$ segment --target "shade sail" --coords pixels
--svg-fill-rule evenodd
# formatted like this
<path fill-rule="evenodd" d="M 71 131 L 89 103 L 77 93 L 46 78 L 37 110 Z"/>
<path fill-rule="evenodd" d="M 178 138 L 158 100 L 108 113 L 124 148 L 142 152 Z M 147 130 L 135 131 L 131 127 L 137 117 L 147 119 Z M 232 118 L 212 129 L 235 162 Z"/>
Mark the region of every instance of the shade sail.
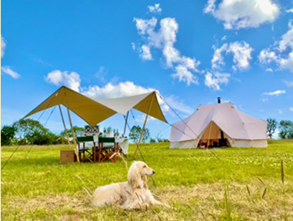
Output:
<path fill-rule="evenodd" d="M 94 99 L 105 106 L 110 108 L 121 114 L 125 115 L 129 110 L 133 108 L 147 114 L 151 104 L 151 108 L 149 114 L 149 115 L 157 119 L 167 123 L 167 121 L 164 116 L 162 112 L 158 101 L 157 96 L 155 91 L 144 94 L 119 98 L 109 99 Z"/>
<path fill-rule="evenodd" d="M 113 99 L 92 99 L 88 97 L 70 89 L 64 86 L 63 86 L 55 92 L 41 104 L 23 118 L 26 118 L 38 112 L 52 107 L 58 105 L 63 105 L 67 107 L 76 114 L 84 120 L 90 125 L 95 125 L 119 112 L 124 115 L 132 108 L 136 109 L 142 112 L 147 114 L 151 105 L 149 115 L 157 119 L 162 121 L 167 122 L 162 112 L 159 104 L 157 98 L 155 91 L 149 93 L 132 96 Z"/>
<path fill-rule="evenodd" d="M 38 112 L 52 107 L 58 105 L 63 105 L 67 107 L 76 114 L 84 120 L 90 125 L 95 125 L 117 113 L 117 112 L 108 107 L 105 106 L 85 96 L 66 87 L 63 86 L 55 92 L 48 98 L 42 103 L 32 111 L 23 118 L 25 118 L 30 116 Z"/>

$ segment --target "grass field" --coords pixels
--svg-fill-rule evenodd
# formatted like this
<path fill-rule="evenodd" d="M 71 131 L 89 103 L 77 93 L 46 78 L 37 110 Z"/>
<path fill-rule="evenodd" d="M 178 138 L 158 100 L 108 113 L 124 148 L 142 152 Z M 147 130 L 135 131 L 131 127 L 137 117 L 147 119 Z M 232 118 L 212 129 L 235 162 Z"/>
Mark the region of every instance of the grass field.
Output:
<path fill-rule="evenodd" d="M 25 156 L 30 147 L 21 147 L 1 172 L 1 220 L 293 220 L 293 141 L 271 141 L 268 148 L 230 148 L 209 150 L 199 149 L 169 149 L 169 143 L 144 144 L 140 147 L 147 164 L 157 172 L 154 177 L 156 188 L 150 178 L 148 181 L 150 189 L 157 199 L 169 204 L 173 208 L 164 208 L 159 206 L 151 207 L 147 210 L 137 211 L 125 211 L 108 207 L 100 209 L 91 206 L 90 198 L 86 192 L 85 187 L 91 192 L 98 186 L 126 180 L 127 170 L 124 162 L 120 159 L 116 164 L 109 162 L 98 164 L 85 163 L 81 164 L 76 163 L 60 165 L 60 150 L 69 149 L 65 146 L 54 146 L 34 147 L 26 159 Z M 3 164 L 11 154 L 15 147 L 2 147 L 1 159 Z M 130 144 L 129 155 L 126 159 L 128 168 L 133 161 L 134 146 Z M 285 181 L 283 185 L 281 178 L 281 160 L 283 160 L 285 171 Z M 141 160 L 140 155 L 135 160 Z"/>

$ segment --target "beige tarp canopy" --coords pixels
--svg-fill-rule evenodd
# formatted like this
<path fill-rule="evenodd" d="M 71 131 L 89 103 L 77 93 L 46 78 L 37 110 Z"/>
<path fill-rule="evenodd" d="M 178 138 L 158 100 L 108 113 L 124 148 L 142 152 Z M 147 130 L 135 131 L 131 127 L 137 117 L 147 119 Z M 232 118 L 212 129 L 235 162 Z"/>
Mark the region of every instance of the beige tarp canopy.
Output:
<path fill-rule="evenodd" d="M 132 108 L 136 109 L 142 112 L 147 114 L 149 110 L 149 115 L 155 118 L 164 122 L 167 122 L 162 112 L 159 104 L 157 98 L 155 91 L 149 93 L 143 94 L 127 97 L 112 99 L 92 99 L 68 88 L 63 86 L 55 92 L 41 104 L 23 118 L 26 118 L 38 112 L 52 107 L 61 104 L 65 106 L 84 120 L 90 125 L 95 125 L 117 113 L 125 114 Z"/>

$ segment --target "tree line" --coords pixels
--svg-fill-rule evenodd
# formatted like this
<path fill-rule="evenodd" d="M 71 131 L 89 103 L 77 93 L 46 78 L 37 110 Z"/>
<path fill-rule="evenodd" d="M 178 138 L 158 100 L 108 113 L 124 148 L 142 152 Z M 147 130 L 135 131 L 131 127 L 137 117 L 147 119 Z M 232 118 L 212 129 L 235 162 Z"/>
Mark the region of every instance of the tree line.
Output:
<path fill-rule="evenodd" d="M 271 140 L 273 135 L 277 130 L 277 129 L 279 130 L 278 135 L 281 139 L 293 139 L 293 121 L 287 120 L 282 120 L 279 122 L 278 122 L 274 119 L 267 119 L 268 124 L 267 127 L 267 133 Z"/>
<path fill-rule="evenodd" d="M 53 133 L 47 128 L 46 128 L 38 121 L 30 119 L 22 119 L 15 122 L 10 126 L 3 126 L 1 130 L 1 145 L 33 145 L 31 144 L 40 145 L 45 145 L 66 144 L 68 143 L 66 131 L 69 137 L 73 137 L 71 129 L 64 130 L 58 135 Z M 138 142 L 141 132 L 142 128 L 139 126 L 133 126 L 130 131 L 129 135 L 129 139 L 133 142 Z M 168 141 L 158 138 L 157 139 L 150 138 L 150 132 L 148 128 L 145 128 L 141 141 L 144 142 L 157 142 Z M 120 135 L 118 129 L 114 129 L 111 127 L 105 127 L 103 131 L 104 132 L 100 132 L 100 136 L 104 136 L 112 132 L 118 136 Z M 75 137 L 79 137 L 83 135 L 84 131 L 83 127 L 74 126 L 73 129 Z M 74 141 L 70 141 L 71 143 Z"/>
<path fill-rule="evenodd" d="M 31 144 L 42 145 L 67 144 L 68 142 L 64 129 L 59 136 L 53 133 L 47 128 L 46 128 L 38 121 L 30 119 L 23 119 L 13 123 L 11 126 L 3 126 L 1 130 L 1 145 L 33 145 Z M 268 124 L 267 127 L 267 134 L 271 140 L 273 135 L 278 130 L 278 136 L 282 139 L 293 139 L 293 121 L 287 120 L 282 120 L 278 122 L 274 119 L 267 119 Z M 148 142 L 152 143 L 157 142 L 168 142 L 168 139 L 162 139 L 157 136 L 156 138 L 151 138 L 149 129 L 145 128 L 141 141 L 144 142 Z M 142 128 L 139 126 L 133 126 L 130 131 L 129 135 L 129 139 L 133 142 L 138 142 L 139 138 Z M 84 128 L 75 126 L 73 128 L 76 137 L 82 136 L 84 132 Z M 119 136 L 119 132 L 118 129 L 113 129 L 110 127 L 103 129 L 104 135 L 112 132 Z M 72 130 L 67 128 L 67 133 L 69 137 L 72 137 Z M 99 136 L 103 136 L 102 131 Z"/>

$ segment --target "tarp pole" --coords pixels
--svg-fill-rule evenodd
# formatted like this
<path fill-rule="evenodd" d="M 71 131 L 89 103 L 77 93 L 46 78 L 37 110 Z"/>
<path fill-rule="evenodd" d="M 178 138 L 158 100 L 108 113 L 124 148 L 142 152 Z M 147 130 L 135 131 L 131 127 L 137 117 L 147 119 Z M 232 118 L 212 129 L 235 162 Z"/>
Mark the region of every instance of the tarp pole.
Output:
<path fill-rule="evenodd" d="M 124 129 L 123 136 L 124 137 L 125 137 L 126 129 L 128 119 L 129 113 L 129 111 L 128 111 L 126 116 Z"/>
<path fill-rule="evenodd" d="M 75 147 L 76 145 L 76 139 L 73 128 L 71 119 L 70 112 L 69 108 L 67 108 L 69 120 L 70 122 L 72 135 L 74 143 Z"/>
<path fill-rule="evenodd" d="M 142 138 L 142 136 L 144 132 L 146 124 L 151 108 L 153 101 L 155 95 L 156 97 L 155 93 L 152 97 L 151 102 L 149 107 L 148 112 L 145 119 L 143 127 L 141 131 L 140 138 L 139 137 L 139 142 L 135 144 L 137 144 L 137 147 L 135 152 L 134 157 L 135 159 L 137 152 L 139 148 L 140 143 Z"/>
<path fill-rule="evenodd" d="M 70 112 L 69 108 L 67 106 L 67 110 L 69 119 L 70 122 L 72 135 L 74 143 L 74 147 L 76 148 L 76 139 L 73 128 L 71 119 Z M 79 153 L 79 149 L 78 147 L 78 152 L 76 154 L 77 160 L 80 164 Z"/>
<path fill-rule="evenodd" d="M 60 112 L 62 120 L 64 127 L 65 133 L 68 141 L 68 145 L 70 145 L 70 142 L 66 127 L 64 119 L 61 108 L 60 104 L 59 106 L 58 104 Z"/>

